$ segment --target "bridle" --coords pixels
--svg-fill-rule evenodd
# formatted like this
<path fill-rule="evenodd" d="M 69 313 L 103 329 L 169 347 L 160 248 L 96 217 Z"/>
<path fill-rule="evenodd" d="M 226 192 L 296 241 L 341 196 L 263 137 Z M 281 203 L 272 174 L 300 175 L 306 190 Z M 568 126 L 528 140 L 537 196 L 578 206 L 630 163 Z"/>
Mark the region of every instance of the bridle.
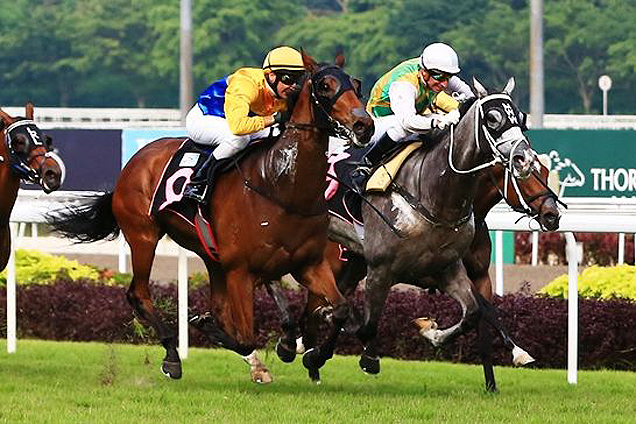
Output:
<path fill-rule="evenodd" d="M 512 210 L 529 217 L 538 223 L 542 231 L 548 230 L 543 225 L 539 218 L 541 209 L 543 205 L 548 199 L 552 199 L 557 203 L 567 209 L 567 204 L 560 200 L 558 196 L 541 178 L 537 173 L 540 172 L 540 166 L 538 163 L 531 172 L 529 177 L 536 179 L 539 184 L 544 187 L 544 190 L 531 196 L 525 197 L 522 192 L 517 179 L 512 177 L 508 169 L 504 169 L 503 190 L 499 188 L 497 182 L 494 177 L 492 171 L 489 175 L 493 184 L 501 196 Z M 519 203 L 514 205 L 510 200 L 508 188 L 510 182 L 511 182 Z M 538 198 L 543 198 L 540 205 L 536 208 L 531 205 Z"/>
<path fill-rule="evenodd" d="M 51 158 L 59 165 L 61 173 L 61 182 L 63 182 L 65 177 L 65 166 L 63 162 L 46 139 L 43 140 L 44 136 L 36 125 L 34 121 L 27 119 L 21 119 L 14 122 L 4 129 L 5 135 L 5 144 L 9 153 L 9 164 L 11 171 L 21 179 L 32 183 L 41 185 L 43 184 L 41 172 L 41 168 L 47 158 Z M 15 151 L 14 146 L 14 139 L 17 135 L 17 131 L 26 137 L 27 145 L 26 152 L 30 153 L 37 148 L 41 151 L 37 153 L 30 155 Z M 37 169 L 32 168 L 29 164 L 35 160 L 38 165 Z M 45 158 L 40 161 L 39 158 Z"/>
<path fill-rule="evenodd" d="M 314 113 L 314 124 L 287 123 L 287 127 L 303 129 L 319 129 L 326 130 L 329 136 L 335 137 L 347 140 L 354 145 L 361 146 L 352 130 L 348 128 L 330 115 L 330 112 L 337 101 L 346 91 L 353 90 L 359 98 L 360 96 L 359 90 L 357 90 L 349 78 L 339 66 L 335 65 L 328 65 L 321 68 L 309 77 L 310 91 L 310 97 L 312 104 L 312 113 Z M 318 81 L 326 75 L 331 75 L 336 77 L 340 83 L 338 90 L 333 96 L 329 97 L 319 95 L 316 91 L 316 85 L 313 81 Z"/>
<path fill-rule="evenodd" d="M 510 111 L 507 116 L 512 125 L 495 139 L 488 128 L 484 123 L 485 114 L 484 109 L 484 104 L 490 101 L 501 99 L 509 101 L 512 105 L 512 100 L 509 95 L 502 93 L 492 94 L 477 100 L 474 106 L 474 139 L 477 150 L 481 150 L 480 134 L 483 134 L 486 140 L 493 158 L 491 161 L 481 164 L 467 170 L 461 170 L 456 167 L 453 162 L 454 130 L 454 124 L 450 128 L 450 142 L 448 159 L 449 165 L 453 171 L 459 174 L 470 174 L 495 165 L 500 164 L 516 178 L 524 179 L 529 177 L 529 175 L 521 175 L 518 170 L 514 167 L 513 155 L 517 147 L 522 143 L 528 142 L 522 132 L 517 118 L 513 112 L 512 108 L 508 103 L 504 103 L 504 108 L 508 107 Z M 501 152 L 501 146 L 510 146 L 510 148 L 508 156 Z"/>

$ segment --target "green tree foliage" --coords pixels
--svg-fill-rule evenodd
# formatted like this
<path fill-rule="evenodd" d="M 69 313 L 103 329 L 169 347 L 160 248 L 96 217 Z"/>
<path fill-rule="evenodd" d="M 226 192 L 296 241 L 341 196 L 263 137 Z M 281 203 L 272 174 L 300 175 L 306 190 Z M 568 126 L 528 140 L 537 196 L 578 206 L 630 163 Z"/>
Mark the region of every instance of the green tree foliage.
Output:
<path fill-rule="evenodd" d="M 345 13 L 337 15 L 321 16 L 309 16 L 302 20 L 282 28 L 278 35 L 278 40 L 304 49 L 319 61 L 332 61 L 336 53 L 343 52 L 347 60 L 347 69 L 351 74 L 363 79 L 363 92 L 367 93 L 377 78 L 402 59 L 396 54 L 395 40 L 385 35 L 388 22 L 388 8 L 381 7 L 360 13 Z"/>
<path fill-rule="evenodd" d="M 339 50 L 347 55 L 349 72 L 366 80 L 363 91 L 367 92 L 376 79 L 400 61 L 418 55 L 425 44 L 436 41 L 450 42 L 459 52 L 463 78 L 475 76 L 488 86 L 499 87 L 512 75 L 517 79 L 516 97 L 524 108 L 529 104 L 529 2 L 525 0 L 465 0 L 454 2 L 422 0 L 194 0 L 192 4 L 195 91 L 200 92 L 211 82 L 243 66 L 259 66 L 267 50 L 282 43 L 304 48 L 319 60 L 331 60 Z M 0 10 L 0 105 L 22 105 L 29 99 L 42 106 L 119 106 L 176 107 L 178 103 L 180 2 L 172 0 L 5 0 Z M 544 3 L 545 83 L 546 113 L 595 113 L 601 109 L 601 98 L 597 83 L 599 75 L 608 74 L 615 80 L 610 96 L 610 113 L 634 113 L 633 93 L 636 88 L 636 19 L 636 2 L 621 0 L 555 0 Z"/>
<path fill-rule="evenodd" d="M 194 66 L 195 85 L 200 92 L 213 81 L 226 75 L 243 66 L 261 67 L 266 51 L 278 45 L 276 34 L 279 29 L 296 18 L 305 14 L 305 9 L 292 0 L 274 0 L 263 2 L 252 0 L 203 0 L 194 2 L 194 49 L 195 53 Z M 291 44 L 288 40 L 284 44 Z"/>

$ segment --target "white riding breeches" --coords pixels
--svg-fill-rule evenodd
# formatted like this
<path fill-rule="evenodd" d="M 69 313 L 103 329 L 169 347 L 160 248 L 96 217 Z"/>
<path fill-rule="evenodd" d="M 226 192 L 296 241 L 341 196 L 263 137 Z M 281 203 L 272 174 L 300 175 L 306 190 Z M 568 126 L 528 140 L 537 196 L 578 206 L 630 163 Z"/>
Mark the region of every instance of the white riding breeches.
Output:
<path fill-rule="evenodd" d="M 216 146 L 213 152 L 215 159 L 224 159 L 232 156 L 246 148 L 250 141 L 278 135 L 280 131 L 276 125 L 264 129 L 251 134 L 241 135 L 236 135 L 231 132 L 227 120 L 222 117 L 210 115 L 204 115 L 196 103 L 186 116 L 186 130 L 188 137 L 197 143 L 210 146 Z"/>
<path fill-rule="evenodd" d="M 371 143 L 375 143 L 379 139 L 386 133 L 393 141 L 406 141 L 416 139 L 418 134 L 405 130 L 399 121 L 397 115 L 387 115 L 389 116 L 377 117 L 373 117 L 374 125 L 374 133 L 371 139 Z"/>

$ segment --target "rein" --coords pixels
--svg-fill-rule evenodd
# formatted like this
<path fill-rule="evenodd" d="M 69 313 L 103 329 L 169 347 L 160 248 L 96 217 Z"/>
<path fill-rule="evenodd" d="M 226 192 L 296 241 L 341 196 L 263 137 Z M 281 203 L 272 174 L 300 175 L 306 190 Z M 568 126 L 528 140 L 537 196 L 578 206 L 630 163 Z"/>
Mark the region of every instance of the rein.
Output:
<path fill-rule="evenodd" d="M 292 122 L 285 124 L 285 127 L 317 132 L 325 129 L 330 135 L 349 140 L 352 143 L 357 144 L 354 140 L 353 132 L 337 120 L 330 116 L 328 112 L 333 106 L 341 95 L 350 89 L 356 90 L 348 79 L 348 85 L 342 82 L 339 90 L 331 99 L 328 109 L 322 104 L 315 92 L 315 87 L 313 83 L 313 78 L 322 73 L 326 73 L 325 70 L 335 69 L 342 72 L 338 66 L 328 66 L 318 71 L 310 77 L 308 84 L 310 84 L 310 94 L 312 116 L 315 122 L 319 121 L 313 111 L 317 107 L 320 114 L 326 122 L 326 126 L 319 123 L 298 123 Z M 236 158 L 233 158 L 234 164 L 246 187 L 284 209 L 288 213 L 306 217 L 310 217 L 324 214 L 327 210 L 326 202 L 319 204 L 312 211 L 306 212 L 291 206 L 278 198 L 269 190 L 251 183 L 245 176 Z"/>
<path fill-rule="evenodd" d="M 325 213 L 327 210 L 326 201 L 316 206 L 315 210 L 307 212 L 299 210 L 277 198 L 271 191 L 253 184 L 246 178 L 236 158 L 232 158 L 234 165 L 242 179 L 245 186 L 256 193 L 285 210 L 287 213 L 307 217 L 317 216 Z"/>

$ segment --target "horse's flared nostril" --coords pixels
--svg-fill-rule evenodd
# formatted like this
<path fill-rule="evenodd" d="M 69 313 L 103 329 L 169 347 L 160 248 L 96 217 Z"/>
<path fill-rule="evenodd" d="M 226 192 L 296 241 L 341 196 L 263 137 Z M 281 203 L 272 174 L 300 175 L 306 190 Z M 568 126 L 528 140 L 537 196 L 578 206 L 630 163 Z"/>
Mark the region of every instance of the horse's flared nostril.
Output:
<path fill-rule="evenodd" d="M 544 213 L 541 218 L 543 223 L 543 224 L 548 230 L 553 231 L 557 230 L 559 228 L 559 224 L 560 216 L 556 214 L 552 213 Z"/>

